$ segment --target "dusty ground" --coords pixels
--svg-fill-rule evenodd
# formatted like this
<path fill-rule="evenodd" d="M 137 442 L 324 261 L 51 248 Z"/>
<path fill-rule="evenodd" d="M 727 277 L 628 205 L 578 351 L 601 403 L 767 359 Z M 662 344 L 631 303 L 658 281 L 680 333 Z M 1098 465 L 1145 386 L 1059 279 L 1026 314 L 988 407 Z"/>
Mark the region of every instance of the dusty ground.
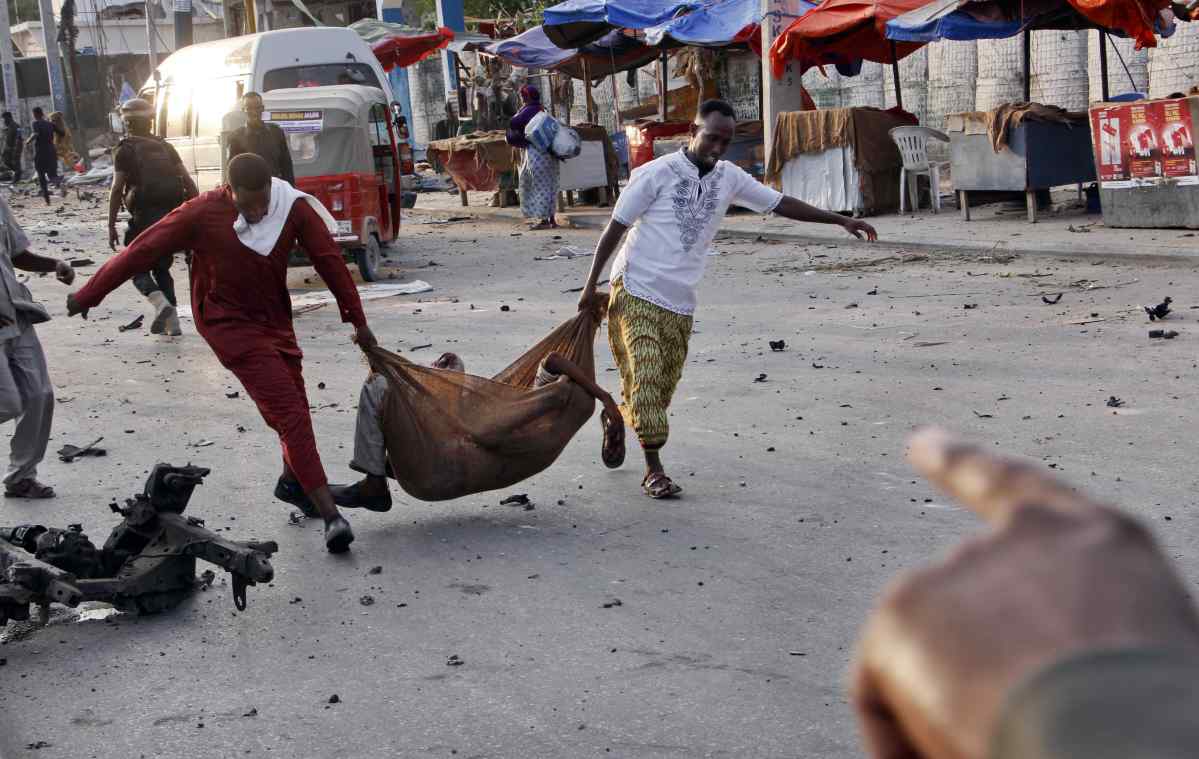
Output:
<path fill-rule="evenodd" d="M 390 514 L 353 514 L 358 540 L 348 557 L 326 556 L 317 525 L 295 528 L 269 492 L 278 471 L 277 444 L 239 388 L 192 331 L 177 341 L 116 329 L 146 309 L 129 285 L 84 322 L 60 318 L 40 328 L 60 401 L 51 448 L 105 436 L 108 458 L 45 465 L 42 474 L 62 495 L 50 503 L 3 502 L 0 523 L 81 523 L 98 543 L 114 522 L 105 504 L 135 492 L 154 461 L 194 462 L 215 470 L 188 511 L 236 536 L 278 539 L 274 585 L 251 589 L 248 611 L 235 613 L 225 581 L 164 616 L 57 624 L 0 648 L 0 753 L 7 757 L 244 756 L 363 757 L 853 757 L 861 754 L 843 683 L 856 631 L 886 579 L 977 529 L 976 521 L 917 481 L 903 459 L 903 439 L 916 424 L 938 422 L 1000 449 L 1030 456 L 1098 495 L 1130 508 L 1151 524 L 1190 580 L 1199 578 L 1192 410 L 1196 405 L 1199 273 L 1193 264 L 944 255 L 893 258 L 889 245 L 719 242 L 710 266 L 665 460 L 688 491 L 682 500 L 660 504 L 641 497 L 635 445 L 624 469 L 610 473 L 599 464 L 599 424 L 589 423 L 553 469 L 517 488 L 537 504 L 533 511 L 498 506 L 507 491 L 433 505 L 402 498 Z M 569 313 L 590 260 L 533 261 L 569 243 L 590 250 L 596 232 L 522 233 L 503 219 L 425 225 L 431 214 L 409 214 L 392 273 L 432 283 L 434 293 L 369 302 L 368 315 L 383 343 L 425 361 L 455 349 L 476 374 L 496 371 Z M 361 362 L 332 306 L 298 317 L 319 443 L 333 479 L 345 481 Z M 99 207 L 73 200 L 47 214 L 34 200 L 18 200 L 39 251 L 104 260 Z M 1177 340 L 1151 340 L 1140 305 L 1175 298 Z M 62 316 L 65 289 L 48 278 L 34 281 L 34 292 Z M 602 338 L 596 349 L 602 384 L 617 391 L 610 355 Z M 766 342 L 782 339 L 788 349 L 771 353 Z"/>

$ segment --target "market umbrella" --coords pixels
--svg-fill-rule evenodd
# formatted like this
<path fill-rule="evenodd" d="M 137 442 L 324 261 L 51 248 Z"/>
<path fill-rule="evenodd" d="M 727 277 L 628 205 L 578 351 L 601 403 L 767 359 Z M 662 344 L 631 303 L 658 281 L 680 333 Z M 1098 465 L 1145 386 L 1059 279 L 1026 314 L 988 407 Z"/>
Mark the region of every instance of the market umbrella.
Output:
<path fill-rule="evenodd" d="M 898 60 L 920 48 L 925 43 L 899 42 L 887 38 L 885 25 L 888 20 L 927 4 L 930 0 L 825 0 L 815 8 L 794 21 L 776 38 L 769 51 L 772 73 L 780 79 L 789 60 L 800 60 L 802 69 L 840 58 L 887 63 L 893 65 L 897 102 L 902 107 Z"/>
<path fill-rule="evenodd" d="M 547 36 L 555 45 L 567 49 L 575 49 L 594 41 L 617 29 L 641 30 L 656 26 L 685 11 L 694 10 L 702 5 L 701 0 L 567 0 L 544 10 L 543 15 L 543 25 Z"/>
<path fill-rule="evenodd" d="M 1102 89 L 1106 101 L 1109 87 L 1106 57 L 1106 37 L 1110 32 L 1125 37 L 1126 30 L 1101 28 L 1076 8 L 1073 1 L 1061 0 L 934 0 L 927 4 L 886 22 L 886 36 L 893 40 L 905 42 L 930 42 L 945 39 L 962 41 L 1007 38 L 1023 32 L 1025 36 L 1023 70 L 1025 100 L 1030 98 L 1030 48 L 1028 33 L 1038 30 L 1074 30 L 1099 29 Z M 1158 24 L 1157 29 L 1163 36 L 1170 36 L 1174 30 L 1173 25 Z"/>
<path fill-rule="evenodd" d="M 445 26 L 432 33 L 403 25 L 372 19 L 362 19 L 349 26 L 369 44 L 385 71 L 412 65 L 434 54 L 449 44 L 454 38 L 454 32 Z"/>

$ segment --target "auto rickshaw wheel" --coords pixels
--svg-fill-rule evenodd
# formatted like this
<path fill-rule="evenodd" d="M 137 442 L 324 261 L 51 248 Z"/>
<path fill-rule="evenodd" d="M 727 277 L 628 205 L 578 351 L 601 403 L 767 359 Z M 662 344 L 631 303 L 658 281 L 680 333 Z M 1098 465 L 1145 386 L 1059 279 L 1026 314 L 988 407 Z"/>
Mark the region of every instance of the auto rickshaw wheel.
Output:
<path fill-rule="evenodd" d="M 365 246 L 355 251 L 355 260 L 363 280 L 367 282 L 373 282 L 378 279 L 382 256 L 379 239 L 372 233 L 368 238 Z"/>

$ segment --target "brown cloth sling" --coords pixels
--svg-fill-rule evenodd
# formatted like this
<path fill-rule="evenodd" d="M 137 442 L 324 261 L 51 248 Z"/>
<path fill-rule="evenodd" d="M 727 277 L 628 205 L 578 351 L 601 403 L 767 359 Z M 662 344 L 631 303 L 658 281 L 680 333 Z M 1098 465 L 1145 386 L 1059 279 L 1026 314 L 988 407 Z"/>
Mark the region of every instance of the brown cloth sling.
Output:
<path fill-rule="evenodd" d="M 608 301 L 603 293 L 596 299 L 602 306 L 594 313 L 583 312 L 561 325 L 492 379 L 421 366 L 378 347 L 367 353 L 372 368 L 387 378 L 389 387 L 383 413 L 383 432 L 392 474 L 409 496 L 426 501 L 442 501 L 510 486 L 549 468 L 594 411 L 595 400 L 575 383 L 566 378 L 536 389 L 533 385 L 541 362 L 553 351 L 576 363 L 588 376 L 594 378 L 593 342 Z"/>

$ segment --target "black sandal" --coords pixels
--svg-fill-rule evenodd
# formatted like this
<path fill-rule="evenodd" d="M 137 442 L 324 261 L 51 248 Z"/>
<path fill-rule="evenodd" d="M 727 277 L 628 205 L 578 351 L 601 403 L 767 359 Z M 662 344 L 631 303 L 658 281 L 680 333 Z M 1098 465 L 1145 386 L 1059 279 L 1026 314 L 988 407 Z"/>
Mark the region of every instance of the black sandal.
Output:
<path fill-rule="evenodd" d="M 626 452 L 623 417 L 614 418 L 605 410 L 601 413 L 601 424 L 603 428 L 603 440 L 601 455 L 603 462 L 608 469 L 615 469 L 621 467 L 625 460 Z"/>
<path fill-rule="evenodd" d="M 30 499 L 48 499 L 55 498 L 56 494 L 53 488 L 39 482 L 35 479 L 30 478 L 5 486 L 5 498 Z"/>

